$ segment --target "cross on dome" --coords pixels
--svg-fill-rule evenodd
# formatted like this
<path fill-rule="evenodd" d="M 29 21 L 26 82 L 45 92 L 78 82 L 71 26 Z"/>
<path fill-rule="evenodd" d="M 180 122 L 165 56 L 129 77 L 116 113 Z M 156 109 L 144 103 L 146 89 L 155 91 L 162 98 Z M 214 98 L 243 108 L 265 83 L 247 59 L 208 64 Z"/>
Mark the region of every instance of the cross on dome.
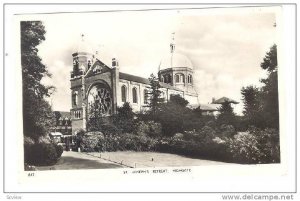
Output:
<path fill-rule="evenodd" d="M 170 50 L 172 54 L 175 50 L 175 32 L 173 32 L 172 35 L 172 40 L 170 44 Z"/>

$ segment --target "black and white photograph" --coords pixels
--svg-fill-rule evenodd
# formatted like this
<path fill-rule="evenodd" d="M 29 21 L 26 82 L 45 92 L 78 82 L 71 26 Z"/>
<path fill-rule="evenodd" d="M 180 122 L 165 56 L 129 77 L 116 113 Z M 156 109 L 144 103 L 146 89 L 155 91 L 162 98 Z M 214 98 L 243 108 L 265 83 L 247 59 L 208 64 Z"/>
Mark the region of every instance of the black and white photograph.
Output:
<path fill-rule="evenodd" d="M 137 8 L 115 7 L 104 9 L 96 6 L 94 10 L 63 12 L 18 13 L 14 15 L 14 30 L 18 34 L 14 38 L 17 50 L 15 57 L 20 80 L 19 85 L 19 117 L 17 146 L 19 170 L 22 181 L 30 182 L 36 180 L 41 183 L 44 174 L 51 179 L 59 178 L 67 183 L 78 182 L 82 185 L 86 174 L 95 176 L 95 182 L 104 175 L 107 181 L 111 175 L 112 183 L 116 178 L 127 179 L 139 177 L 144 182 L 151 177 L 162 181 L 165 175 L 173 179 L 186 177 L 194 181 L 209 170 L 207 175 L 218 176 L 236 174 L 243 176 L 255 175 L 254 168 L 264 168 L 259 174 L 270 174 L 278 169 L 277 176 L 286 174 L 287 149 L 286 114 L 287 94 L 282 76 L 286 70 L 284 52 L 283 34 L 282 6 L 269 6 L 186 7 L 175 6 Z M 54 191 L 61 191 L 52 185 Z M 218 193 L 223 190 L 216 187 Z M 151 189 L 142 189 L 151 193 Z M 190 190 L 195 191 L 196 185 Z M 69 177 L 74 173 L 76 177 Z"/>
<path fill-rule="evenodd" d="M 280 163 L 278 88 L 277 74 L 278 70 L 276 41 L 277 37 L 276 16 L 274 12 L 265 12 L 254 9 L 241 13 L 242 7 L 235 12 L 209 15 L 206 11 L 188 9 L 180 10 L 101 12 L 66 14 L 52 14 L 44 21 L 20 21 L 21 43 L 21 56 L 23 83 L 24 168 L 30 170 L 59 170 L 117 168 L 214 165 L 233 163 L 247 164 Z"/>

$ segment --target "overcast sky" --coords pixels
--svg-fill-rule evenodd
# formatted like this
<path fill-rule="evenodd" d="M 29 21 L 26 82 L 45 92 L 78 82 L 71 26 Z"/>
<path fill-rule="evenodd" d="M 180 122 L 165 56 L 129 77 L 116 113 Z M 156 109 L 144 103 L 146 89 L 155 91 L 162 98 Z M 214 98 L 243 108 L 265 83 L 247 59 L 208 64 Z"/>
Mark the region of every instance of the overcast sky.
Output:
<path fill-rule="evenodd" d="M 46 39 L 39 47 L 39 54 L 52 75 L 52 79 L 43 81 L 56 86 L 56 91 L 51 97 L 54 110 L 69 111 L 71 107 L 70 74 L 72 67 L 72 55 L 77 49 L 82 34 L 86 35 L 85 40 L 89 45 L 92 51 L 98 51 L 98 58 L 109 65 L 114 56 L 119 60 L 120 71 L 148 78 L 151 73 L 157 73 L 159 64 L 164 55 L 169 54 L 169 46 L 171 39 L 171 33 L 175 31 L 176 51 L 187 56 L 191 61 L 194 67 L 194 80 L 196 89 L 199 95 L 200 103 L 209 103 L 213 97 L 218 98 L 225 96 L 241 102 L 241 95 L 240 91 L 243 86 L 254 85 L 259 86 L 259 79 L 265 76 L 265 72 L 260 68 L 260 64 L 265 54 L 276 41 L 275 13 L 261 9 L 252 9 L 241 8 L 237 9 L 214 9 L 178 10 L 109 12 L 61 14 L 42 15 L 41 19 L 44 23 L 46 31 Z M 242 110 L 242 103 L 235 108 L 236 113 L 240 114 Z"/>

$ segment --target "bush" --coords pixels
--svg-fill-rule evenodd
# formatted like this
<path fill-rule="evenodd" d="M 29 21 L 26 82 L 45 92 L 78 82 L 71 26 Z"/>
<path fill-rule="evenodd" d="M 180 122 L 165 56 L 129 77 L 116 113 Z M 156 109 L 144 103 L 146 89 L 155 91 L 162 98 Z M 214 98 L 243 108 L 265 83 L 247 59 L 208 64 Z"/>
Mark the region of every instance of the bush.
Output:
<path fill-rule="evenodd" d="M 24 150 L 25 156 L 25 163 L 27 163 L 31 165 L 52 165 L 56 163 L 60 156 L 59 155 L 57 152 L 55 144 L 37 143 L 38 144 L 29 145 L 28 147 L 28 145 L 24 147 L 26 149 Z"/>
<path fill-rule="evenodd" d="M 144 135 L 155 138 L 161 136 L 162 134 L 162 128 L 160 123 L 157 123 L 153 121 L 149 121 L 145 122 L 143 121 L 139 121 L 136 126 L 135 131 L 137 135 Z"/>
<path fill-rule="evenodd" d="M 234 161 L 241 163 L 259 163 L 262 156 L 262 154 L 259 149 L 258 147 L 258 143 L 257 139 L 254 135 L 244 132 L 245 133 L 240 133 L 236 135 L 233 139 L 228 139 L 228 147 Z"/>
<path fill-rule="evenodd" d="M 105 135 L 118 135 L 122 133 L 122 130 L 113 124 L 103 124 L 100 131 Z"/>
<path fill-rule="evenodd" d="M 61 157 L 61 156 L 63 152 L 63 146 L 55 144 L 56 152 L 57 152 L 57 156 L 58 158 Z"/>
<path fill-rule="evenodd" d="M 220 127 L 221 136 L 226 137 L 233 137 L 236 133 L 235 128 L 231 125 L 222 124 Z"/>
<path fill-rule="evenodd" d="M 217 132 L 212 128 L 208 126 L 204 126 L 201 130 L 197 132 L 193 132 L 192 135 L 196 138 L 194 138 L 196 141 L 206 143 L 212 141 L 213 138 L 215 138 Z"/>
<path fill-rule="evenodd" d="M 39 136 L 38 143 L 43 144 L 50 144 L 51 142 L 51 141 L 50 137 L 46 136 L 41 136 L 40 138 Z"/>
<path fill-rule="evenodd" d="M 97 151 L 97 146 L 100 140 L 104 138 L 104 135 L 100 132 L 95 131 L 93 132 L 89 132 L 84 135 L 81 140 L 80 145 L 81 150 L 84 151 L 88 152 Z"/>
<path fill-rule="evenodd" d="M 232 156 L 233 161 L 241 163 L 276 163 L 280 162 L 279 134 L 276 129 L 268 129 L 262 130 L 255 128 L 251 128 L 246 132 L 240 133 L 235 135 L 233 139 L 228 139 L 227 141 L 228 145 L 228 149 Z"/>

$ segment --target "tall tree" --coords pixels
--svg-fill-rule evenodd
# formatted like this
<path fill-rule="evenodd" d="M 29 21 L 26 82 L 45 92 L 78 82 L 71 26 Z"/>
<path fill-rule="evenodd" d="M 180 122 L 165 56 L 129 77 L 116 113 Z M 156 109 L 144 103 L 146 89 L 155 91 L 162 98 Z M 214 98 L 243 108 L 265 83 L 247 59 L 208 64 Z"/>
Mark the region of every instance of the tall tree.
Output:
<path fill-rule="evenodd" d="M 221 105 L 221 107 L 219 109 L 220 114 L 218 115 L 217 120 L 217 121 L 219 125 L 225 124 L 227 125 L 231 125 L 235 126 L 236 122 L 236 116 L 234 112 L 230 102 L 226 101 Z"/>
<path fill-rule="evenodd" d="M 22 67 L 23 89 L 23 115 L 24 135 L 31 137 L 36 140 L 40 136 L 44 135 L 51 130 L 50 129 L 53 124 L 54 118 L 51 108 L 48 102 L 44 100 L 45 97 L 50 95 L 54 88 L 55 87 L 50 86 L 46 86 L 41 83 L 42 78 L 50 75 L 38 54 L 38 50 L 37 46 L 43 41 L 45 40 L 45 28 L 41 21 L 23 21 L 20 23 L 21 29 L 21 63 Z"/>
<path fill-rule="evenodd" d="M 262 93 L 259 88 L 258 88 L 254 86 L 250 86 L 246 87 L 243 87 L 241 91 L 242 95 L 242 99 L 244 103 L 244 109 L 243 113 L 245 117 L 246 123 L 249 125 L 254 125 L 258 127 L 263 128 L 265 127 L 265 120 L 263 116 L 262 106 L 261 101 L 262 103 Z"/>
<path fill-rule="evenodd" d="M 151 74 L 149 80 L 150 81 L 151 89 L 148 93 L 149 101 L 150 113 L 154 119 L 158 111 L 159 105 L 159 104 L 163 102 L 164 99 L 160 97 L 161 95 L 160 87 L 161 88 L 158 78 L 153 74 Z"/>
<path fill-rule="evenodd" d="M 278 72 L 277 51 L 277 47 L 278 46 L 274 45 L 270 48 L 270 51 L 266 53 L 266 57 L 265 55 L 263 62 L 261 64 L 261 68 L 266 69 L 268 72 L 268 77 L 265 79 L 261 79 L 261 82 L 265 85 L 262 87 L 263 111 L 268 128 L 269 127 L 275 128 L 279 128 L 279 117 L 278 84 Z"/>
<path fill-rule="evenodd" d="M 260 82 L 264 84 L 261 88 L 257 88 L 252 86 L 249 86 L 245 88 L 242 88 L 241 92 L 243 97 L 244 106 L 244 110 L 243 112 L 249 124 L 255 125 L 255 126 L 263 128 L 268 127 L 275 128 L 279 129 L 279 115 L 278 92 L 278 73 L 277 50 L 277 46 L 274 44 L 266 54 L 260 67 L 268 72 L 268 77 L 265 79 L 261 79 Z"/>

